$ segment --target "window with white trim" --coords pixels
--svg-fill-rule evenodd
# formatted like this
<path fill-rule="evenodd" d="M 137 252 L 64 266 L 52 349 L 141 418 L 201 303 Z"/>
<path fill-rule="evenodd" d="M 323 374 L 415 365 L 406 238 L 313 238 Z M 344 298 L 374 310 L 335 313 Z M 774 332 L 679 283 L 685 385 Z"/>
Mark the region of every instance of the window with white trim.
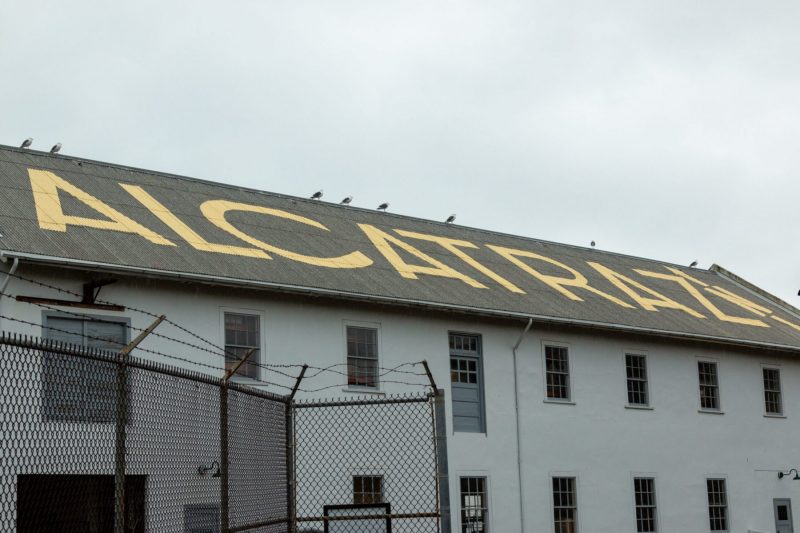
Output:
<path fill-rule="evenodd" d="M 716 362 L 708 361 L 698 361 L 698 372 L 699 382 L 700 404 L 702 410 L 720 410 L 720 400 L 718 374 L 718 366 Z"/>
<path fill-rule="evenodd" d="M 709 478 L 707 481 L 707 491 L 709 515 L 709 526 L 711 531 L 728 531 L 728 512 L 726 488 L 726 480 L 723 478 Z"/>
<path fill-rule="evenodd" d="M 764 388 L 765 410 L 767 414 L 778 415 L 783 415 L 783 409 L 781 387 L 780 372 L 779 368 L 762 367 L 763 382 Z"/>
<path fill-rule="evenodd" d="M 559 346 L 545 345 L 546 394 L 547 399 L 568 401 L 571 399 L 570 380 L 569 357 L 567 347 Z"/>
<path fill-rule="evenodd" d="M 483 379 L 481 345 L 481 337 L 477 335 L 450 333 L 449 338 L 453 426 L 453 431 L 458 432 L 465 432 L 486 433 Z"/>
<path fill-rule="evenodd" d="M 114 363 L 95 360 L 52 352 L 45 352 L 43 362 L 43 415 L 47 420 L 58 421 L 109 423 L 116 419 L 117 368 Z M 117 353 L 128 342 L 127 321 L 117 321 L 112 318 L 87 319 L 52 315 L 45 315 L 44 337 L 48 340 L 84 348 Z"/>
<path fill-rule="evenodd" d="M 353 504 L 366 504 L 383 503 L 383 476 L 353 476 Z"/>
<path fill-rule="evenodd" d="M 348 376 L 348 386 L 372 388 L 377 388 L 379 383 L 378 366 L 378 330 L 374 328 L 354 326 L 346 326 L 346 341 Z"/>
<path fill-rule="evenodd" d="M 635 477 L 634 482 L 635 508 L 637 533 L 653 533 L 657 532 L 657 512 L 655 490 L 655 478 Z"/>
<path fill-rule="evenodd" d="M 461 533 L 488 533 L 488 503 L 485 477 L 460 477 L 460 484 L 461 514 Z"/>
<path fill-rule="evenodd" d="M 239 361 L 252 350 L 252 354 L 248 358 L 237 370 L 235 375 L 258 379 L 259 374 L 261 339 L 261 315 L 230 312 L 224 312 L 224 330 L 226 359 L 225 363 L 227 371 L 233 368 Z"/>
<path fill-rule="evenodd" d="M 554 522 L 555 533 L 577 533 L 578 529 L 577 518 L 577 505 L 575 485 L 576 481 L 574 477 L 552 477 L 553 502 Z"/>
<path fill-rule="evenodd" d="M 636 354 L 625 354 L 626 369 L 627 387 L 628 404 L 632 406 L 649 406 L 649 391 L 646 358 L 644 355 Z"/>

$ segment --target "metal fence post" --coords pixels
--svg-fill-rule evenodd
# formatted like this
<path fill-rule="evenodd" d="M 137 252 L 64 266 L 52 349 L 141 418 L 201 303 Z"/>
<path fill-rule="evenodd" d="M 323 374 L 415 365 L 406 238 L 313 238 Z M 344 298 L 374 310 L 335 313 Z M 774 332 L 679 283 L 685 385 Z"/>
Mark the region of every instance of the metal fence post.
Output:
<path fill-rule="evenodd" d="M 228 437 L 229 433 L 228 422 L 228 379 L 222 378 L 220 385 L 220 493 L 220 511 L 221 533 L 228 533 L 230 528 L 229 513 L 229 460 Z"/>
<path fill-rule="evenodd" d="M 448 462 L 447 449 L 447 436 L 445 402 L 445 391 L 442 389 L 437 389 L 434 397 L 435 433 L 437 460 L 436 459 L 437 469 L 438 491 L 442 530 L 445 533 L 451 533 L 451 518 Z"/>
<path fill-rule="evenodd" d="M 125 533 L 125 518 L 126 508 L 125 501 L 126 453 L 128 401 L 127 387 L 128 359 L 130 354 L 166 317 L 162 314 L 147 328 L 140 333 L 136 338 L 121 349 L 119 353 L 119 358 L 117 367 L 116 400 L 115 465 L 115 494 L 114 533 Z"/>
<path fill-rule="evenodd" d="M 286 440 L 286 449 L 287 487 L 287 529 L 288 533 L 295 533 L 296 529 L 296 490 L 294 436 L 294 413 L 293 402 L 291 399 L 286 405 L 286 418 L 285 422 Z"/>

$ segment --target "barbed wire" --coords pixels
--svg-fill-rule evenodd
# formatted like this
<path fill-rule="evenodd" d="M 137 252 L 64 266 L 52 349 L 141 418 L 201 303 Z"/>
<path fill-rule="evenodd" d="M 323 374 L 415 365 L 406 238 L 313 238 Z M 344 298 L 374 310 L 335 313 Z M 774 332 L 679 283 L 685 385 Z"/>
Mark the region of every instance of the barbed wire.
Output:
<path fill-rule="evenodd" d="M 166 317 L 165 322 L 219 350 L 218 352 L 179 339 L 155 332 L 151 332 L 151 335 L 217 356 L 237 360 L 238 356 Z M 283 368 L 301 369 L 303 364 L 273 364 L 248 361 L 246 364 L 270 371 L 288 378 L 295 379 L 296 376 L 276 369 Z M 10 275 L 16 279 L 76 297 L 83 298 L 81 294 L 62 287 L 46 283 L 14 273 Z M 395 372 L 415 376 L 426 377 L 427 373 L 398 370 L 407 366 L 422 365 L 422 360 L 417 362 L 403 363 L 392 368 L 378 367 L 379 372 L 378 377 L 383 377 Z M 348 373 L 332 369 L 342 366 L 348 366 L 347 363 L 339 363 L 326 367 L 307 366 L 316 372 L 304 378 L 311 379 L 317 377 L 321 374 L 327 372 L 347 377 Z M 54 308 L 40 302 L 25 302 L 55 311 L 98 321 L 119 324 L 120 322 L 98 319 L 90 315 L 81 314 Z M 126 305 L 125 308 L 156 319 L 163 316 L 150 311 Z M 121 305 L 115 302 L 99 299 L 95 299 L 98 303 L 108 305 Z M 122 323 L 126 327 L 139 332 L 146 330 Z M 0 293 L 10 298 L 14 298 L 13 296 Z"/>

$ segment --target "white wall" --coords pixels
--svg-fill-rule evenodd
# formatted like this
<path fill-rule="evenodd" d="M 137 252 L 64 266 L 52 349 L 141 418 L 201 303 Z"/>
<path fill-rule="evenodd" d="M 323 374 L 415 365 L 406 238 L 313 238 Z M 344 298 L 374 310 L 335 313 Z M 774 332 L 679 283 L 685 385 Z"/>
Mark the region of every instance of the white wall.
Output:
<path fill-rule="evenodd" d="M 794 421 L 800 414 L 800 364 L 787 358 L 729 348 L 650 341 L 619 336 L 533 327 L 518 350 L 525 532 L 553 531 L 550 484 L 551 473 L 568 473 L 578 478 L 579 527 L 582 532 L 635 532 L 632 474 L 642 473 L 655 478 L 661 532 L 708 532 L 705 477 L 712 474 L 727 477 L 731 531 L 774 531 L 772 498 L 792 497 L 796 512 L 800 512 L 800 482 L 777 478 L 777 471 L 800 465 L 800 428 Z M 448 331 L 482 334 L 488 434 L 453 434 L 448 401 L 449 459 L 454 532 L 459 522 L 458 475 L 485 475 L 490 483 L 490 531 L 509 532 L 520 531 L 515 429 L 512 348 L 525 324 L 495 322 L 458 315 L 432 314 L 407 308 L 392 309 L 279 296 L 275 294 L 144 280 L 120 282 L 102 289 L 101 298 L 167 315 L 173 320 L 222 344 L 221 308 L 251 310 L 264 315 L 264 363 L 290 364 L 308 362 L 320 367 L 345 362 L 344 323 L 353 320 L 380 324 L 380 363 L 383 368 L 427 358 L 437 382 L 449 395 Z M 569 346 L 574 405 L 545 403 L 542 341 L 565 343 Z M 624 350 L 647 353 L 652 410 L 626 409 Z M 722 414 L 699 413 L 697 357 L 719 360 Z M 761 363 L 780 364 L 785 418 L 764 417 Z M 220 358 L 150 337 L 142 346 L 184 356 L 222 368 Z M 19 272 L 80 292 L 83 276 L 35 270 L 24 265 Z M 4 299 L 0 312 L 39 323 L 42 309 Z M 66 297 L 13 279 L 6 292 L 13 294 Z M 323 375 L 303 385 L 314 388 L 344 382 L 341 376 Z M 41 330 L 3 320 L 2 329 L 39 336 Z M 151 319 L 134 312 L 123 313 L 137 327 L 146 327 Z M 318 396 L 347 398 L 356 394 L 338 386 Z M 156 330 L 197 344 L 197 340 L 164 325 Z M 383 393 L 408 392 L 405 385 L 383 384 Z"/>

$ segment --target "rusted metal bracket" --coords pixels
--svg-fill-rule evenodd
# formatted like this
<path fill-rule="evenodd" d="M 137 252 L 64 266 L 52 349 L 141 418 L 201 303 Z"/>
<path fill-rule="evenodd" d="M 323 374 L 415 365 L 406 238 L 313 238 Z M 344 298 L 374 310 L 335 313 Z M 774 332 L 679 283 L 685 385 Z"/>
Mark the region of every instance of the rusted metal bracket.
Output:
<path fill-rule="evenodd" d="M 87 304 L 94 304 L 98 294 L 103 287 L 110 284 L 116 283 L 119 280 L 112 278 L 105 278 L 88 282 L 83 285 L 83 294 L 82 303 Z"/>
<path fill-rule="evenodd" d="M 427 360 L 424 360 L 421 362 L 423 366 L 431 385 L 434 395 L 438 395 L 439 391 L 436 383 L 430 370 Z"/>
<path fill-rule="evenodd" d="M 289 399 L 291 401 L 293 400 L 299 388 L 301 382 L 307 369 L 308 369 L 308 365 L 304 364 L 302 368 L 300 373 L 297 378 L 294 386 L 290 394 Z"/>

